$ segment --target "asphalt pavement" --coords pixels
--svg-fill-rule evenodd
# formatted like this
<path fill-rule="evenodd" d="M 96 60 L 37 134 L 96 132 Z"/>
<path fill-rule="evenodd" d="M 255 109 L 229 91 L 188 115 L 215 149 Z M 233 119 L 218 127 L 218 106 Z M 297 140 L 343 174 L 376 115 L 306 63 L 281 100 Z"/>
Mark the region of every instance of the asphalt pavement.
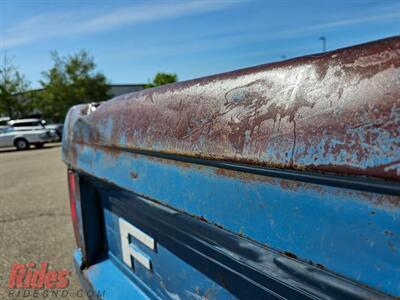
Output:
<path fill-rule="evenodd" d="M 0 149 L 0 299 L 80 299 L 73 293 L 81 288 L 79 284 L 73 267 L 72 252 L 75 247 L 68 200 L 66 165 L 61 161 L 61 149 L 59 144 L 50 144 L 41 149 L 34 149 L 23 151 L 16 151 L 12 149 Z M 19 290 L 20 294 L 16 294 L 17 290 L 10 292 L 8 284 L 12 263 L 25 264 L 33 261 L 37 266 L 42 262 L 47 262 L 50 270 L 68 270 L 72 273 L 68 276 L 69 285 L 65 290 L 69 293 L 36 294 L 31 290 L 29 295 L 25 291 L 26 298 L 22 292 L 23 288 Z"/>

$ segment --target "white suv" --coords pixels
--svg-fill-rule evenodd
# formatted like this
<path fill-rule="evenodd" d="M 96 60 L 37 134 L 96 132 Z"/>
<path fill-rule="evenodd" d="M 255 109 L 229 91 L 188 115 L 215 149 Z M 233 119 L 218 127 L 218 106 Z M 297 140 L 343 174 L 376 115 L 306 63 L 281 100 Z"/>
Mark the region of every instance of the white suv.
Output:
<path fill-rule="evenodd" d="M 8 121 L 8 125 L 14 127 L 17 131 L 24 130 L 29 130 L 46 129 L 50 130 L 55 133 L 57 138 L 55 141 L 61 141 L 62 136 L 63 124 L 46 124 L 46 121 L 41 119 L 31 118 L 33 119 L 20 119 Z"/>
<path fill-rule="evenodd" d="M 55 141 L 57 137 L 55 133 L 50 131 L 46 129 L 26 130 L 17 130 L 10 126 L 6 127 L 0 128 L 0 147 L 11 147 L 15 146 L 19 150 L 24 150 L 28 149 L 30 145 L 34 145 L 37 148 L 43 148 L 44 143 L 51 142 Z"/>

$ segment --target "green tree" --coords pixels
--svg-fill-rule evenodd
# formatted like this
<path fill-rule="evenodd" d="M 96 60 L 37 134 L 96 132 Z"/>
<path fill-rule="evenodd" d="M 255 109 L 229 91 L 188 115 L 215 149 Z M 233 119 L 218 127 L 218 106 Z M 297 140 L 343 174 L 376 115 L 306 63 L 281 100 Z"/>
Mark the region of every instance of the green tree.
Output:
<path fill-rule="evenodd" d="M 87 103 L 101 101 L 108 98 L 108 86 L 106 77 L 101 73 L 95 71 L 96 65 L 92 56 L 86 50 L 82 50 L 76 54 L 66 57 L 60 57 L 57 52 L 51 52 L 51 57 L 54 63 L 51 69 L 42 73 L 45 79 L 40 82 L 43 88 L 38 98 L 38 106 L 45 118 L 55 121 L 62 121 L 71 106 L 81 103 Z"/>
<path fill-rule="evenodd" d="M 158 87 L 159 86 L 171 83 L 177 82 L 178 80 L 177 74 L 173 73 L 170 73 L 158 72 L 153 79 L 152 82 L 148 83 L 146 86 L 146 88 Z"/>
<path fill-rule="evenodd" d="M 13 63 L 11 59 L 4 53 L 1 58 L 0 65 L 0 115 L 4 115 L 8 116 L 12 118 L 20 117 L 27 113 L 30 108 L 29 98 L 24 96 L 29 87 L 29 82 L 25 78 L 18 70 L 18 69 Z"/>

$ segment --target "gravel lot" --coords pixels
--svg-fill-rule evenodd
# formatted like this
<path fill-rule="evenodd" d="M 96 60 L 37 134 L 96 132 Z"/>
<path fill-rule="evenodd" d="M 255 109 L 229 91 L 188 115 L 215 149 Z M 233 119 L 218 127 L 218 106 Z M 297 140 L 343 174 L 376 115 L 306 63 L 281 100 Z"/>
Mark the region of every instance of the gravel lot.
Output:
<path fill-rule="evenodd" d="M 70 284 L 67 289 L 71 293 L 80 289 L 78 281 L 73 267 L 72 252 L 75 247 L 75 242 L 71 223 L 68 199 L 66 167 L 61 160 L 61 149 L 59 144 L 54 144 L 39 150 L 16 151 L 12 149 L 0 150 L 0 299 L 9 299 L 9 290 L 7 286 L 10 270 L 12 263 L 48 262 L 50 270 L 56 270 L 67 269 L 71 271 Z M 76 299 L 76 296 L 54 297 L 54 295 L 45 299 L 53 299 L 58 298 L 67 299 Z M 44 298 L 42 294 L 36 298 L 32 296 L 13 298 L 17 299 L 38 299 Z"/>

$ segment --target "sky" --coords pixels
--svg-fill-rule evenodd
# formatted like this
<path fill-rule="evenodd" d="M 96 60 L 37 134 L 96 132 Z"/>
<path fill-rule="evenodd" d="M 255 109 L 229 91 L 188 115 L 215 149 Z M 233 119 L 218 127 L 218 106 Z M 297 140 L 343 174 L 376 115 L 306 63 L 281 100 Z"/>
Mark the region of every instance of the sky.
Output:
<path fill-rule="evenodd" d="M 50 51 L 56 50 L 60 55 L 65 56 L 75 53 L 82 49 L 88 50 L 95 59 L 97 70 L 103 72 L 112 84 L 146 83 L 159 71 L 177 73 L 180 81 L 313 53 L 322 52 L 322 41 L 318 38 L 325 35 L 327 43 L 327 51 L 400 34 L 400 0 L 319 0 L 204 0 L 125 1 L 99 0 L 0 0 L 0 55 L 6 53 L 31 83 L 32 88 L 37 88 L 43 72 L 51 67 Z"/>

